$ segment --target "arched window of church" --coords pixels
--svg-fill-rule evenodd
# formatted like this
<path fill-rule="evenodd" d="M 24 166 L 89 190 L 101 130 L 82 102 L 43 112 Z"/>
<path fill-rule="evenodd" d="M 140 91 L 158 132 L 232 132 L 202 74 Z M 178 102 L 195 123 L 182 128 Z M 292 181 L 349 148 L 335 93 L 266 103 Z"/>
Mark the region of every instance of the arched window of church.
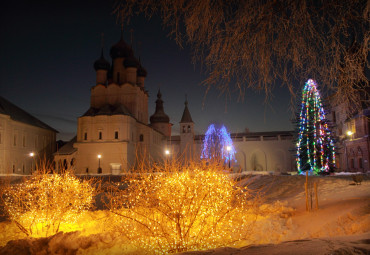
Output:
<path fill-rule="evenodd" d="M 188 133 L 192 132 L 191 131 L 191 128 L 189 124 L 188 126 Z"/>
<path fill-rule="evenodd" d="M 182 133 L 186 133 L 186 127 L 184 125 L 183 128 Z"/>
<path fill-rule="evenodd" d="M 102 138 L 102 133 L 103 132 L 99 131 L 99 140 L 103 139 Z"/>
<path fill-rule="evenodd" d="M 361 170 L 363 167 L 363 160 L 361 156 L 359 159 L 358 157 L 358 165 Z"/>
<path fill-rule="evenodd" d="M 140 134 L 140 139 L 139 137 L 140 142 L 143 142 L 144 141 L 144 137 L 143 134 Z"/>
<path fill-rule="evenodd" d="M 118 131 L 115 131 L 115 139 L 118 139 Z"/>

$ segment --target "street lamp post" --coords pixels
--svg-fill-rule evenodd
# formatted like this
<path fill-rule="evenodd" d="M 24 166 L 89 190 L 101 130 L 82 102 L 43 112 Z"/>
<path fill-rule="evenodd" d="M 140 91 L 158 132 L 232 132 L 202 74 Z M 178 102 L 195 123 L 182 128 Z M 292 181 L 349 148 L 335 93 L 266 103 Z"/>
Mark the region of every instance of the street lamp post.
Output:
<path fill-rule="evenodd" d="M 169 158 L 170 154 L 170 150 L 169 149 L 165 149 L 165 151 L 166 163 L 168 163 Z"/>
<path fill-rule="evenodd" d="M 99 154 L 97 155 L 98 159 L 98 174 L 101 174 L 102 172 L 102 168 L 100 166 L 101 155 Z"/>
<path fill-rule="evenodd" d="M 30 152 L 29 155 L 31 158 L 31 171 L 30 171 L 32 175 L 33 169 L 33 164 L 35 153 L 34 152 Z"/>
<path fill-rule="evenodd" d="M 231 167 L 231 157 L 230 159 L 231 153 L 231 146 L 227 146 L 226 148 L 228 152 L 229 166 L 229 170 Z"/>

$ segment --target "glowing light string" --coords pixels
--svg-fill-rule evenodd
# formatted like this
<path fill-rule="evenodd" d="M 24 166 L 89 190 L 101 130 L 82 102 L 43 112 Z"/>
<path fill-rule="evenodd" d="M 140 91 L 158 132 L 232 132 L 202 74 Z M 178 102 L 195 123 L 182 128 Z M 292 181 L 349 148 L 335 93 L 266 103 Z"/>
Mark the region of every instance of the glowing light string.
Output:
<path fill-rule="evenodd" d="M 300 111 L 298 131 L 299 131 L 297 145 L 296 160 L 298 172 L 301 173 L 309 170 L 311 174 L 317 174 L 321 172 L 328 172 L 335 167 L 335 151 L 334 144 L 325 114 L 324 108 L 323 108 L 320 95 L 315 80 L 309 79 L 306 83 L 302 93 L 301 111 Z"/>
<path fill-rule="evenodd" d="M 217 160 L 221 160 L 225 162 L 223 163 L 227 163 L 230 161 L 235 161 L 235 154 L 236 152 L 230 135 L 224 125 L 219 126 L 212 124 L 208 127 L 203 143 L 201 157 L 202 159 Z"/>

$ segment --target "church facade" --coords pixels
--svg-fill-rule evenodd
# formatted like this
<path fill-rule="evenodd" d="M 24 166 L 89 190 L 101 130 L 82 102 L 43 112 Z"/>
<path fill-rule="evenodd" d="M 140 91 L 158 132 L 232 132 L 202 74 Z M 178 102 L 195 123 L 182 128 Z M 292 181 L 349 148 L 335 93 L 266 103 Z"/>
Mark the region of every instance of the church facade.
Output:
<path fill-rule="evenodd" d="M 149 118 L 148 111 L 148 93 L 145 88 L 146 71 L 134 54 L 131 46 L 126 43 L 121 35 L 121 40 L 110 48 L 111 65 L 105 58 L 102 50 L 101 57 L 93 64 L 96 71 L 96 83 L 91 89 L 90 108 L 78 119 L 77 136 L 57 151 L 54 155 L 57 168 L 73 168 L 77 174 L 118 174 L 134 169 L 137 164 L 143 160 L 147 162 L 161 162 L 170 158 L 181 158 L 186 161 L 192 160 L 199 161 L 204 136 L 194 134 L 194 125 L 186 99 L 184 110 L 179 125 L 179 135 L 175 136 L 171 135 L 172 125 L 164 110 L 161 91 L 158 91 L 157 96 L 155 113 Z M 237 153 L 235 162 L 230 162 L 231 168 L 235 171 L 266 171 L 289 172 L 294 171 L 294 159 L 290 150 L 294 147 L 292 132 L 277 132 L 231 134 Z"/>

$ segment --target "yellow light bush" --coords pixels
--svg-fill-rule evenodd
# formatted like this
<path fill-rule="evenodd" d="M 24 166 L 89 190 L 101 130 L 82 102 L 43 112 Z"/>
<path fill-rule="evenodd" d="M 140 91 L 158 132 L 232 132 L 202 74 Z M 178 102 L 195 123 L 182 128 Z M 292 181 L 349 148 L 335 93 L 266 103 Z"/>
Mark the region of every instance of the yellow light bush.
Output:
<path fill-rule="evenodd" d="M 257 208 L 248 190 L 237 187 L 232 179 L 225 173 L 212 166 L 193 165 L 190 167 L 172 166 L 166 168 L 156 169 L 154 173 L 141 174 L 140 177 L 131 178 L 127 189 L 123 190 L 116 189 L 110 196 L 110 210 L 116 214 L 117 226 L 120 232 L 128 238 L 130 242 L 149 254 L 156 253 L 165 254 L 186 251 L 201 250 L 228 245 L 232 245 L 236 242 L 247 237 L 248 230 L 253 222 L 255 213 L 251 213 Z"/>
<path fill-rule="evenodd" d="M 95 190 L 92 186 L 92 181 L 80 180 L 73 175 L 70 171 L 65 171 L 60 174 L 51 174 L 43 168 L 29 178 L 19 184 L 11 185 L 6 185 L 2 191 L 1 197 L 4 210 L 8 217 L 12 221 L 28 236 L 49 236 L 56 233 L 65 225 L 73 225 L 86 209 L 87 210 L 92 206 Z"/>

